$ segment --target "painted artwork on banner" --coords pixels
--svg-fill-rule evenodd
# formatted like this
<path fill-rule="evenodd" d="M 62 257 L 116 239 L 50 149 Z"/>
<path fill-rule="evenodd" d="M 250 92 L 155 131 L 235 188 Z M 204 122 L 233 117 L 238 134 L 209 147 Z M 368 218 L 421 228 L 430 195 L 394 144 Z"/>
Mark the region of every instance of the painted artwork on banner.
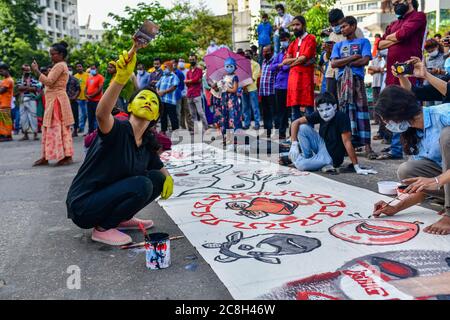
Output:
<path fill-rule="evenodd" d="M 334 199 L 330 195 L 314 194 L 306 194 L 296 191 L 282 191 L 276 192 L 241 193 L 229 195 L 213 195 L 203 199 L 195 203 L 192 215 L 199 218 L 202 223 L 209 225 L 219 226 L 224 224 L 228 224 L 238 229 L 259 229 L 278 230 L 302 227 L 314 226 L 326 220 L 340 217 L 344 212 L 346 205 L 342 200 Z"/>
<path fill-rule="evenodd" d="M 354 259 L 334 272 L 325 273 L 290 282 L 260 298 L 266 299 L 301 300 L 316 300 L 320 299 L 333 300 L 436 300 L 450 300 L 450 252 L 441 251 L 405 250 L 374 254 Z"/>
<path fill-rule="evenodd" d="M 215 261 L 222 263 L 228 263 L 237 261 L 241 259 L 251 259 L 270 264 L 281 264 L 280 257 L 286 255 L 296 255 L 312 251 L 320 247 L 322 243 L 317 239 L 300 235 L 279 233 L 275 233 L 261 234 L 245 237 L 243 232 L 239 231 L 231 234 L 226 237 L 226 242 L 218 243 L 208 243 L 203 245 L 204 248 L 213 249 L 219 249 L 220 255 L 215 257 Z"/>
<path fill-rule="evenodd" d="M 304 172 L 204 145 L 176 145 L 162 157 L 174 180 L 174 197 L 159 202 L 187 238 L 211 267 L 235 299 L 347 300 L 446 299 L 450 298 L 450 237 L 439 237 L 422 232 L 423 228 L 437 222 L 441 217 L 431 210 L 416 206 L 407 209 L 392 217 L 372 219 L 373 205 L 379 201 L 390 202 L 391 198 L 360 188 L 335 181 L 313 173 Z"/>
<path fill-rule="evenodd" d="M 394 245 L 406 242 L 414 238 L 419 232 L 419 222 L 412 223 L 408 222 L 389 220 L 358 220 L 342 222 L 331 227 L 329 231 L 334 236 L 345 241 L 358 244 L 371 245 Z"/>

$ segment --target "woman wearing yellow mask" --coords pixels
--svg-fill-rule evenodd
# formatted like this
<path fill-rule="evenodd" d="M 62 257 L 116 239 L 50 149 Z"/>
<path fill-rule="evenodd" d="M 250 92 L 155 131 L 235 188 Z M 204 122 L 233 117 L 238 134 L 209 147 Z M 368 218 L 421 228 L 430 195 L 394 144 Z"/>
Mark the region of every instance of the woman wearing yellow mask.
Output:
<path fill-rule="evenodd" d="M 118 246 L 132 242 L 132 238 L 118 230 L 127 230 L 138 229 L 140 223 L 147 229 L 153 226 L 152 220 L 145 221 L 133 217 L 141 210 L 161 195 L 162 199 L 167 199 L 173 194 L 173 180 L 161 161 L 157 153 L 159 146 L 151 130 L 156 124 L 162 112 L 162 105 L 159 97 L 153 90 L 145 89 L 140 91 L 130 99 L 128 110 L 131 114 L 128 121 L 119 121 L 112 116 L 111 112 L 124 86 L 130 78 L 136 66 L 136 53 L 131 57 L 124 51 L 117 63 L 117 73 L 101 100 L 96 111 L 96 117 L 98 122 L 99 132 L 70 188 L 66 202 L 69 216 L 78 227 L 85 229 L 93 229 L 92 240 L 110 245 Z"/>

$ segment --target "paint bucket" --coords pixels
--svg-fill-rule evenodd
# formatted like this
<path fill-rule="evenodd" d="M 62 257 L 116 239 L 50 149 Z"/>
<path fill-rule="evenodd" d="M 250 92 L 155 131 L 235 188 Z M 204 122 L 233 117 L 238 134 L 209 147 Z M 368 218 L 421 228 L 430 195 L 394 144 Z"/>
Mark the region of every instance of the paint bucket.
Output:
<path fill-rule="evenodd" d="M 378 182 L 378 192 L 384 195 L 397 195 L 397 189 L 400 184 L 394 181 L 380 181 L 382 182 Z"/>
<path fill-rule="evenodd" d="M 146 238 L 146 247 L 145 245 L 146 253 L 146 266 L 148 269 L 155 270 L 164 269 L 169 267 L 171 262 L 170 249 L 170 242 L 169 235 L 165 233 L 155 233 L 149 234 Z"/>

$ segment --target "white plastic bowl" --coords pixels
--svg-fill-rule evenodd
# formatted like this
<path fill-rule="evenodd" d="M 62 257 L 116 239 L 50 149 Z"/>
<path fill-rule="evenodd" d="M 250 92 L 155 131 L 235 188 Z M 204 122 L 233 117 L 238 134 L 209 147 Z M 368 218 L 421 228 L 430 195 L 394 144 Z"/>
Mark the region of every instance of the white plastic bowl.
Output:
<path fill-rule="evenodd" d="M 393 181 L 380 181 L 382 182 L 378 182 L 378 192 L 384 195 L 397 195 L 397 189 L 401 184 L 397 182 Z"/>

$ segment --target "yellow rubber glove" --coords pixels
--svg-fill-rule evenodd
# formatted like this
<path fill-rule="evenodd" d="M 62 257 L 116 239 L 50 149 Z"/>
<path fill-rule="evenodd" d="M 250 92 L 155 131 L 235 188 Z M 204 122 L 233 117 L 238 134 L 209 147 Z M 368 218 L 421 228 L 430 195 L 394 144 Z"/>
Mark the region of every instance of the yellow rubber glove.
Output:
<path fill-rule="evenodd" d="M 117 72 L 114 78 L 114 82 L 119 83 L 117 84 L 125 85 L 129 80 L 131 76 L 135 69 L 137 61 L 137 56 L 135 53 L 131 59 L 130 59 L 127 51 L 124 50 L 123 52 L 116 64 L 116 68 Z"/>
<path fill-rule="evenodd" d="M 162 199 L 165 200 L 169 199 L 172 195 L 173 194 L 174 182 L 173 178 L 171 176 L 167 176 L 164 183 L 163 188 L 163 190 L 161 194 Z"/>

